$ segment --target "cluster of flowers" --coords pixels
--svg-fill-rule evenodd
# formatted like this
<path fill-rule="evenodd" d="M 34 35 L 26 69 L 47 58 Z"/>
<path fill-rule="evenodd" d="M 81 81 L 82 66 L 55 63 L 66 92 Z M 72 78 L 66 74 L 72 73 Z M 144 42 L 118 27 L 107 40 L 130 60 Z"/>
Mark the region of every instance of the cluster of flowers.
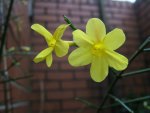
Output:
<path fill-rule="evenodd" d="M 92 18 L 87 22 L 86 29 L 86 33 L 78 29 L 72 32 L 73 36 L 73 42 L 77 45 L 77 49 L 76 49 L 69 55 L 68 60 L 71 65 L 76 67 L 77 66 L 84 66 L 90 64 L 91 64 L 90 71 L 91 78 L 96 82 L 100 82 L 104 80 L 108 74 L 109 70 L 109 66 L 119 71 L 123 70 L 127 67 L 128 63 L 128 59 L 122 55 L 114 51 L 117 49 L 125 42 L 125 36 L 124 32 L 120 29 L 117 28 L 106 34 L 106 29 L 104 24 L 100 19 L 96 18 Z M 48 47 L 40 52 L 34 59 L 33 62 L 38 63 L 46 59 L 46 63 L 48 67 L 50 67 L 52 63 L 52 52 L 55 52 L 56 56 L 61 57 L 65 56 L 68 52 L 69 48 L 69 46 L 71 46 L 69 41 L 65 41 L 61 39 L 66 29 L 69 25 L 65 24 L 60 25 L 55 31 L 53 35 L 47 30 L 42 26 L 38 24 L 34 24 L 30 27 L 44 37 L 47 43 Z"/>

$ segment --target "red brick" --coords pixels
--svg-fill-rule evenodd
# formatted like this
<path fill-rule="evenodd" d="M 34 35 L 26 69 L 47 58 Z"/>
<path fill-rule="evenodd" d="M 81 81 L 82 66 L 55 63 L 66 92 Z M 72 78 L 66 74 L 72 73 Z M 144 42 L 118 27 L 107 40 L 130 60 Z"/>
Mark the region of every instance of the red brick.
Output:
<path fill-rule="evenodd" d="M 44 21 L 57 22 L 58 18 L 56 16 L 48 15 L 42 15 L 44 16 L 39 15 L 35 15 L 35 21 Z"/>
<path fill-rule="evenodd" d="M 134 15 L 127 15 L 116 13 L 114 13 L 113 16 L 113 18 L 121 19 L 125 20 L 129 20 L 129 19 L 133 21 L 136 21 L 136 19 Z"/>
<path fill-rule="evenodd" d="M 45 78 L 45 73 L 41 72 L 34 72 L 34 74 L 32 78 L 32 79 L 37 80 L 35 79 L 42 80 Z"/>
<path fill-rule="evenodd" d="M 31 95 L 27 98 L 31 101 L 40 101 L 41 96 L 40 93 L 41 92 L 33 92 L 28 95 Z M 39 91 L 40 91 L 40 90 L 39 89 Z"/>
<path fill-rule="evenodd" d="M 52 72 L 48 75 L 47 76 L 49 80 L 69 80 L 73 79 L 73 77 L 72 72 L 61 72 L 57 71 L 59 72 Z"/>
<path fill-rule="evenodd" d="M 80 16 L 84 17 L 88 17 L 92 14 L 91 13 L 90 11 L 79 11 L 81 12 L 73 10 L 71 11 L 71 15 L 78 17 Z"/>
<path fill-rule="evenodd" d="M 74 97 L 74 93 L 71 91 L 62 91 L 58 90 L 60 91 L 51 91 L 47 92 L 46 96 L 47 94 L 47 99 L 50 100 L 60 100 L 73 99 Z"/>
<path fill-rule="evenodd" d="M 69 11 L 67 10 L 61 10 L 57 9 L 59 10 L 53 9 L 48 9 L 47 12 L 49 15 L 53 15 L 52 14 L 56 15 L 60 15 L 60 16 L 64 15 L 68 15 L 69 13 Z"/>
<path fill-rule="evenodd" d="M 32 71 L 36 72 L 37 70 L 37 72 L 41 71 L 43 74 L 45 70 L 46 71 L 49 69 L 46 64 L 46 63 L 45 59 L 44 61 L 37 63 L 32 62 L 34 63 L 33 66 Z M 35 57 L 34 55 L 33 59 Z M 36 75 L 35 74 L 35 76 L 36 76 Z M 40 75 L 39 74 L 39 76 L 40 76 Z M 41 74 L 41 76 L 42 76 L 42 75 Z"/>
<path fill-rule="evenodd" d="M 75 68 L 70 65 L 68 65 L 70 64 L 65 62 L 60 64 L 61 68 L 61 70 L 73 70 Z"/>
<path fill-rule="evenodd" d="M 81 71 L 75 72 L 75 78 L 78 79 L 90 79 L 91 78 L 90 75 L 90 69 L 86 70 L 88 71 Z"/>
<path fill-rule="evenodd" d="M 35 14 L 38 15 L 44 14 L 44 9 L 42 8 L 35 8 L 34 11 Z"/>
<path fill-rule="evenodd" d="M 114 24 L 115 25 L 122 26 L 123 24 L 122 20 L 115 19 L 112 19 L 108 20 L 108 23 L 112 25 Z"/>
<path fill-rule="evenodd" d="M 56 8 L 57 4 L 56 3 L 46 2 L 36 2 L 35 7 L 36 9 L 41 8 L 53 8 L 51 9 Z"/>
<path fill-rule="evenodd" d="M 89 5 L 82 5 L 81 8 L 81 10 L 88 11 L 98 11 L 100 9 L 94 5 L 90 5 L 90 8 Z"/>
<path fill-rule="evenodd" d="M 37 54 L 48 47 L 46 43 L 40 45 L 40 46 L 36 43 L 34 47 L 32 48 L 36 53 Z M 37 44 L 37 45 L 36 46 L 36 44 Z"/>
<path fill-rule="evenodd" d="M 61 107 L 60 102 L 55 102 L 57 101 L 53 102 L 45 102 L 44 105 L 44 110 L 49 111 L 57 111 L 61 109 Z"/>
<path fill-rule="evenodd" d="M 62 10 L 78 10 L 79 9 L 79 5 L 69 4 L 59 4 L 59 9 Z"/>
<path fill-rule="evenodd" d="M 80 109 L 84 107 L 84 104 L 80 102 L 73 100 L 75 101 L 71 100 L 69 101 L 64 101 L 63 104 L 63 109 L 67 109 L 67 110 L 71 109 L 74 110 L 72 109 L 76 110 Z"/>
<path fill-rule="evenodd" d="M 52 82 L 54 81 L 46 81 L 45 84 L 45 90 L 59 90 L 60 88 L 60 83 L 57 81 Z"/>
<path fill-rule="evenodd" d="M 65 89 L 80 89 L 87 88 L 87 84 L 85 80 L 81 80 L 79 81 L 66 81 L 62 82 L 62 88 Z"/>
<path fill-rule="evenodd" d="M 89 90 L 77 90 L 76 93 L 77 98 L 78 97 L 82 97 L 86 98 L 89 97 L 93 97 L 94 95 L 93 96 L 93 91 Z"/>
<path fill-rule="evenodd" d="M 29 105 L 25 105 L 27 106 L 16 107 L 18 108 L 13 109 L 13 112 L 18 113 L 27 113 L 29 108 Z"/>

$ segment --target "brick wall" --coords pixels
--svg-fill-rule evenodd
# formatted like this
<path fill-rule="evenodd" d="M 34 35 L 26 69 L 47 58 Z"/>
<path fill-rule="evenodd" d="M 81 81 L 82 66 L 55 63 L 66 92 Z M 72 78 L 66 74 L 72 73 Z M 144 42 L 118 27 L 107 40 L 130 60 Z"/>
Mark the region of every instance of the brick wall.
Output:
<path fill-rule="evenodd" d="M 136 4 L 135 2 L 135 8 L 138 10 L 136 10 L 138 22 L 139 23 L 140 33 L 141 38 L 145 39 L 146 38 L 149 36 L 150 36 L 150 23 L 148 22 L 150 18 L 149 12 L 150 8 L 150 4 L 149 0 L 141 1 L 143 0 L 137 0 Z M 144 23 L 147 22 L 146 24 Z"/>
<path fill-rule="evenodd" d="M 81 109 L 85 107 L 83 104 L 75 100 L 76 97 L 82 97 L 95 103 L 99 103 L 104 94 L 106 90 L 106 86 L 109 85 L 109 80 L 108 78 L 103 82 L 99 84 L 93 82 L 90 78 L 89 71 L 89 67 L 74 68 L 69 65 L 67 60 L 67 56 L 62 58 L 58 58 L 53 54 L 54 60 L 51 69 L 47 68 L 45 62 L 37 64 L 32 63 L 30 68 L 32 73 L 33 73 L 34 77 L 31 82 L 32 88 L 33 86 L 33 91 L 31 97 L 31 105 L 33 109 L 33 112 L 42 112 L 47 113 L 51 112 L 56 113 L 75 113 Z M 63 14 L 69 17 L 76 26 L 78 28 L 85 30 L 85 25 L 88 19 L 92 17 L 100 17 L 99 13 L 98 0 L 49 0 L 51 1 L 45 0 L 36 0 L 34 12 L 35 14 L 34 19 L 34 23 L 39 23 L 43 25 L 53 33 L 57 26 L 63 23 L 65 23 L 62 16 Z M 139 25 L 136 17 L 134 5 L 130 3 L 126 2 L 115 2 L 110 0 L 106 0 L 104 4 L 104 12 L 108 29 L 110 30 L 117 27 L 122 28 L 125 32 L 127 40 L 121 49 L 117 50 L 129 58 L 134 51 L 136 50 L 140 43 L 139 30 Z M 145 92 L 149 91 L 148 89 L 147 80 L 143 89 L 143 81 L 148 79 L 144 76 L 140 79 L 138 75 L 137 77 L 126 78 L 120 81 L 114 90 L 114 93 L 121 97 L 133 95 L 139 96 Z M 35 51 L 40 51 L 47 47 L 46 43 L 42 37 L 32 32 L 31 38 L 32 42 L 32 46 Z M 133 63 L 129 68 L 128 71 L 144 67 L 143 59 L 143 55 L 140 55 Z M 72 38 L 70 27 L 65 34 L 63 39 L 71 40 Z M 96 110 L 88 109 L 82 113 L 92 113 Z"/>
<path fill-rule="evenodd" d="M 142 41 L 149 37 L 150 35 L 150 22 L 149 24 L 150 16 L 149 12 L 150 10 L 150 1 L 148 0 L 143 1 L 141 0 L 137 0 L 136 4 L 135 5 L 136 10 L 137 8 L 136 12 L 138 21 L 139 25 L 138 23 L 140 30 L 139 34 L 140 36 L 140 41 Z M 150 65 L 149 59 L 150 55 L 149 57 L 148 53 L 145 53 L 144 57 L 145 59 L 145 63 L 147 67 Z"/>

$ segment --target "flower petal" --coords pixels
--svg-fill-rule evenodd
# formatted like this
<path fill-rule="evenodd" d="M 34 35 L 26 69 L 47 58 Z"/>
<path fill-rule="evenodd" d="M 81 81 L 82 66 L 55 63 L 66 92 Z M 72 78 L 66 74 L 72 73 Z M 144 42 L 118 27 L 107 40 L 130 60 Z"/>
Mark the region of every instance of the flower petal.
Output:
<path fill-rule="evenodd" d="M 78 46 L 83 47 L 91 46 L 93 43 L 94 42 L 90 41 L 88 37 L 83 31 L 79 30 L 75 30 L 73 33 L 73 37 L 75 42 Z"/>
<path fill-rule="evenodd" d="M 125 41 L 125 36 L 124 32 L 120 29 L 117 28 L 113 30 L 106 35 L 104 39 L 104 44 L 111 50 L 115 50 L 119 48 Z"/>
<path fill-rule="evenodd" d="M 72 66 L 80 66 L 89 65 L 87 64 L 91 63 L 92 57 L 92 55 L 89 49 L 84 48 L 80 47 L 81 48 L 78 48 L 72 52 L 69 56 L 68 60 L 69 62 Z"/>
<path fill-rule="evenodd" d="M 46 58 L 46 63 L 48 67 L 50 67 L 52 63 L 52 54 L 49 54 Z"/>
<path fill-rule="evenodd" d="M 127 68 L 128 64 L 128 59 L 122 55 L 114 51 L 106 51 L 107 55 L 107 60 L 109 64 L 109 66 L 110 66 L 117 70 L 125 70 L 123 69 Z"/>
<path fill-rule="evenodd" d="M 96 18 L 92 18 L 91 20 L 90 18 L 86 26 L 86 32 L 89 37 L 91 41 L 98 42 L 104 38 L 106 34 L 106 29 L 104 24 L 100 19 Z"/>
<path fill-rule="evenodd" d="M 91 68 L 90 67 L 91 78 L 96 82 L 100 82 L 104 80 L 108 74 L 108 63 L 104 58 L 100 57 L 94 57 L 92 61 Z"/>
<path fill-rule="evenodd" d="M 64 33 L 64 32 L 69 25 L 67 24 L 63 24 L 59 26 L 57 26 L 59 27 L 55 30 L 54 35 L 53 35 L 56 40 L 61 38 Z"/>
<path fill-rule="evenodd" d="M 34 24 L 30 27 L 41 35 L 44 36 L 45 39 L 48 45 L 49 45 L 50 39 L 53 37 L 52 34 L 41 25 L 39 24 Z"/>
<path fill-rule="evenodd" d="M 35 57 L 33 61 L 36 63 L 38 63 L 44 60 L 47 56 L 48 55 L 52 52 L 53 48 L 49 47 L 50 48 L 47 48 L 42 51 Z"/>
<path fill-rule="evenodd" d="M 69 45 L 68 43 L 62 40 L 58 40 L 56 43 L 55 48 L 55 52 L 58 57 L 61 57 L 67 54 L 68 53 Z"/>

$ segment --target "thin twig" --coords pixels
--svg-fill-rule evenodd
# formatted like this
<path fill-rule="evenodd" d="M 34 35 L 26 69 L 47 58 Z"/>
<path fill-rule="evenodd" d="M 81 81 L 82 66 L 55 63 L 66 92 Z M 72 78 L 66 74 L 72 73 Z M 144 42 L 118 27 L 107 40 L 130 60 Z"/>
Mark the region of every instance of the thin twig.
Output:
<path fill-rule="evenodd" d="M 147 52 L 149 52 L 150 50 L 150 48 L 146 48 L 142 51 Z"/>
<path fill-rule="evenodd" d="M 1 62 L 1 57 L 3 52 L 3 48 L 6 40 L 6 36 L 9 23 L 10 18 L 13 5 L 14 0 L 11 0 L 9 6 L 8 12 L 6 18 L 6 20 L 4 24 L 4 30 L 2 34 L 2 36 L 0 48 L 0 60 Z"/>
<path fill-rule="evenodd" d="M 137 98 L 124 101 L 122 101 L 126 104 L 136 103 L 139 102 L 144 101 L 150 99 L 150 96 L 145 96 L 143 97 L 139 97 Z M 103 107 L 102 109 L 106 109 L 107 108 L 120 106 L 120 104 L 116 103 L 114 104 L 108 105 Z"/>
<path fill-rule="evenodd" d="M 0 81 L 0 84 L 3 83 L 15 81 L 23 79 L 31 78 L 33 76 L 29 75 L 27 76 L 25 76 L 13 78 L 8 77 L 10 78 L 7 80 Z"/>
<path fill-rule="evenodd" d="M 94 109 L 96 108 L 97 110 L 98 106 L 99 105 L 96 105 L 82 98 L 78 97 L 74 98 L 78 101 L 79 101 L 83 103 L 87 106 L 91 108 L 95 108 Z"/>
<path fill-rule="evenodd" d="M 134 113 L 134 111 L 129 108 L 124 102 L 115 96 L 110 94 L 109 95 L 109 96 L 121 105 L 127 110 L 131 113 Z"/>
<path fill-rule="evenodd" d="M 121 76 L 123 77 L 134 76 L 136 74 L 138 74 L 148 72 L 150 71 L 150 68 L 144 68 L 146 69 L 142 69 L 130 72 L 122 74 Z"/>

